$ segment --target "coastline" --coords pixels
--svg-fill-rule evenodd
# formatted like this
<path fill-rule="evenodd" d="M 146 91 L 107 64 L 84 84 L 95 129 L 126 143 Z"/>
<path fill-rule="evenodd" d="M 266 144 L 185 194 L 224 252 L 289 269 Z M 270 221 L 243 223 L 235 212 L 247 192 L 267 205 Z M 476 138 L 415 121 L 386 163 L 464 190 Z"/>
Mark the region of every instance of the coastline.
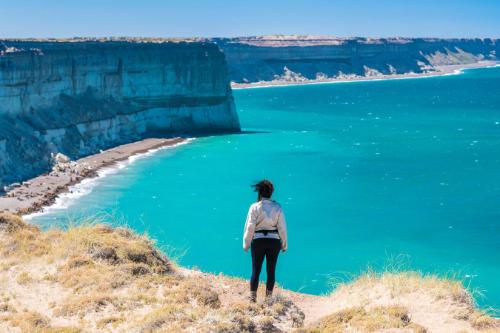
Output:
<path fill-rule="evenodd" d="M 371 76 L 358 76 L 337 78 L 319 79 L 321 80 L 311 79 L 304 79 L 304 81 L 288 81 L 282 80 L 264 81 L 249 83 L 238 83 L 232 82 L 231 85 L 232 90 L 262 88 L 296 86 L 306 85 L 325 84 L 374 81 L 397 80 L 405 79 L 426 78 L 460 74 L 467 69 L 490 68 L 500 65 L 500 61 L 478 61 L 480 62 L 465 64 L 436 66 L 434 72 L 422 73 L 391 74 L 387 75 L 386 74 Z"/>
<path fill-rule="evenodd" d="M 57 169 L 23 182 L 18 186 L 13 188 L 0 197 L 0 213 L 12 213 L 27 216 L 25 215 L 42 212 L 47 208 L 55 204 L 57 198 L 63 194 L 70 193 L 72 187 L 81 184 L 84 180 L 97 178 L 103 176 L 108 173 L 100 173 L 105 169 L 116 166 L 121 162 L 163 148 L 174 147 L 180 144 L 187 143 L 189 139 L 177 137 L 168 139 L 154 138 L 150 138 L 127 144 L 122 145 L 103 151 L 99 153 L 81 158 L 76 161 L 67 163 Z"/>
<path fill-rule="evenodd" d="M 170 147 L 189 142 L 189 139 L 181 138 L 172 138 L 168 139 L 150 138 L 112 148 L 77 160 L 73 166 L 65 170 L 53 171 L 38 176 L 23 182 L 21 186 L 13 188 L 0 196 L 0 213 L 5 212 L 22 215 L 27 219 L 36 214 L 42 214 L 57 204 L 56 200 L 59 198 L 66 201 L 67 197 L 61 198 L 63 196 L 78 197 L 88 192 L 77 187 L 89 180 L 94 180 L 105 176 L 121 162 L 137 155 L 141 155 L 161 148 Z M 476 63 L 456 65 L 437 66 L 435 72 L 427 73 L 413 73 L 364 77 L 341 78 L 320 80 L 309 80 L 301 82 L 273 81 L 267 81 L 244 84 L 231 84 L 233 90 L 246 89 L 308 85 L 393 80 L 423 78 L 461 74 L 466 69 L 487 68 L 500 66 L 500 61 L 481 61 Z"/>

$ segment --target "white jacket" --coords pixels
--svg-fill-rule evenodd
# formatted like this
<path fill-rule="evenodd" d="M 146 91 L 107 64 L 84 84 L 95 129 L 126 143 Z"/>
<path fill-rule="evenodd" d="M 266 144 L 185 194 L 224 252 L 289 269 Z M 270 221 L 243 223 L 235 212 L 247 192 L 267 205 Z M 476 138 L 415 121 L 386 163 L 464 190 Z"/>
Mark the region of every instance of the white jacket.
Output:
<path fill-rule="evenodd" d="M 243 240 L 243 249 L 248 250 L 254 237 L 256 231 L 263 230 L 277 230 L 280 237 L 283 251 L 286 251 L 288 246 L 287 241 L 287 234 L 285 218 L 282 208 L 279 204 L 272 200 L 263 198 L 261 201 L 255 203 L 250 206 L 245 225 Z"/>

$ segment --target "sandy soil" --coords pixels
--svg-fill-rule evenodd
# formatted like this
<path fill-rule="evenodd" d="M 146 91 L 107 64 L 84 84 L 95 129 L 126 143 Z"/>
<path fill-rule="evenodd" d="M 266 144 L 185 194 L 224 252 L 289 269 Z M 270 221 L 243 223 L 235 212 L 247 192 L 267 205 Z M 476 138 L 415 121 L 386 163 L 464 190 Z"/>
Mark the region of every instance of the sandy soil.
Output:
<path fill-rule="evenodd" d="M 318 80 L 313 80 L 305 79 L 302 81 L 289 81 L 281 80 L 265 81 L 249 83 L 238 83 L 232 82 L 231 85 L 233 89 L 253 88 L 263 87 L 296 85 L 333 83 L 344 82 L 367 81 L 415 78 L 440 76 L 453 74 L 463 69 L 482 68 L 495 66 L 499 63 L 495 61 L 481 61 L 476 63 L 455 65 L 450 65 L 436 66 L 434 72 L 424 73 L 417 73 L 395 74 L 385 75 L 363 76 L 352 76 L 336 78 L 330 78 Z"/>
<path fill-rule="evenodd" d="M 92 223 L 68 229 L 43 231 L 13 215 L 0 214 L 0 332 L 177 332 L 235 332 L 274 333 L 289 332 L 299 333 L 382 332 L 403 333 L 452 332 L 487 333 L 500 332 L 500 321 L 477 309 L 471 294 L 461 282 L 415 272 L 365 273 L 352 282 L 341 284 L 329 296 L 317 296 L 299 293 L 277 287 L 272 301 L 264 301 L 264 285 L 260 286 L 256 305 L 249 302 L 248 280 L 206 273 L 177 266 L 155 248 L 154 242 L 125 228 L 118 228 Z"/>
<path fill-rule="evenodd" d="M 127 159 L 131 156 L 147 152 L 151 150 L 163 147 L 173 146 L 186 140 L 182 138 L 161 139 L 163 138 L 150 138 L 140 141 L 123 145 L 107 150 L 100 153 L 82 158 L 74 162 L 66 163 L 49 173 L 41 175 L 28 181 L 22 183 L 21 186 L 13 188 L 0 198 L 0 212 L 8 212 L 22 214 L 27 214 L 43 210 L 43 207 L 47 206 L 53 203 L 56 197 L 61 193 L 68 191 L 69 187 L 82 181 L 83 179 L 97 176 L 97 171 L 102 168 L 111 166 L 116 163 Z"/>
<path fill-rule="evenodd" d="M 431 332 L 454 333 L 461 332 L 477 333 L 485 331 L 478 328 L 470 319 L 473 313 L 473 302 L 466 293 L 458 294 L 463 290 L 457 289 L 458 297 L 447 283 L 437 280 L 430 283 L 420 277 L 407 274 L 393 275 L 387 274 L 388 278 L 361 279 L 350 284 L 345 284 L 329 295 L 320 296 L 302 293 L 276 287 L 275 295 L 291 300 L 305 315 L 303 326 L 307 327 L 311 326 L 326 316 L 356 307 L 373 308 L 379 306 L 385 307 L 400 306 L 408 309 L 412 322 L 416 323 Z M 228 304 L 244 301 L 248 295 L 248 281 L 218 275 L 215 279 L 212 274 L 180 268 L 181 275 L 193 277 L 197 276 L 201 279 L 211 279 L 211 283 L 220 296 L 221 302 Z M 394 330 L 393 332 L 406 332 L 406 330 Z M 500 332 L 495 330 L 485 330 L 489 332 Z"/>

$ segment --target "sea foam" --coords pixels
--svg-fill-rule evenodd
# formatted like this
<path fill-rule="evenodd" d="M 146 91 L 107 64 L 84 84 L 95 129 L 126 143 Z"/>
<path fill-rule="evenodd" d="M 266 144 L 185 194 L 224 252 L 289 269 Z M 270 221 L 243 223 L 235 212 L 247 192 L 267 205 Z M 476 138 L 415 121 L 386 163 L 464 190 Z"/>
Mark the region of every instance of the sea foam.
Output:
<path fill-rule="evenodd" d="M 60 210 L 66 209 L 75 203 L 78 199 L 91 193 L 96 186 L 102 183 L 105 178 L 126 168 L 138 160 L 146 158 L 151 156 L 162 150 L 175 148 L 192 142 L 195 138 L 189 138 L 173 145 L 151 149 L 144 153 L 137 154 L 130 156 L 125 160 L 118 162 L 112 166 L 102 168 L 97 171 L 97 177 L 87 178 L 74 185 L 69 187 L 67 192 L 63 192 L 56 197 L 54 202 L 51 206 L 44 207 L 42 211 L 36 212 L 23 216 L 23 220 L 30 220 L 34 218 Z"/>

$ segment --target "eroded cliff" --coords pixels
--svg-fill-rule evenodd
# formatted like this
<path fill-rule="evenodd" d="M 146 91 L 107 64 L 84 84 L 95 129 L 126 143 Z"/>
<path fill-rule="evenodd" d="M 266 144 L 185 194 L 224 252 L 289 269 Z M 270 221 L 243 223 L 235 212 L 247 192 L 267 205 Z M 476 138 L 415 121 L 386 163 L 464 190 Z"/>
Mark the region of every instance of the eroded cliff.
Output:
<path fill-rule="evenodd" d="M 310 36 L 278 36 L 269 36 L 212 39 L 225 53 L 229 67 L 231 80 L 236 83 L 247 83 L 276 80 L 294 82 L 304 80 L 320 80 L 359 76 L 363 77 L 392 74 L 421 73 L 436 71 L 437 66 L 472 63 L 483 60 L 496 60 L 500 52 L 500 42 L 494 39 L 452 39 L 396 38 L 381 39 L 361 38 L 345 38 Z"/>
<path fill-rule="evenodd" d="M 28 178 L 49 169 L 51 153 L 61 152 L 73 158 L 94 153 L 100 150 L 147 137 L 239 131 L 240 127 L 233 100 L 224 55 L 215 44 L 203 42 L 122 40 L 109 41 L 87 40 L 50 41 L 2 40 L 0 44 L 0 185 Z"/>

